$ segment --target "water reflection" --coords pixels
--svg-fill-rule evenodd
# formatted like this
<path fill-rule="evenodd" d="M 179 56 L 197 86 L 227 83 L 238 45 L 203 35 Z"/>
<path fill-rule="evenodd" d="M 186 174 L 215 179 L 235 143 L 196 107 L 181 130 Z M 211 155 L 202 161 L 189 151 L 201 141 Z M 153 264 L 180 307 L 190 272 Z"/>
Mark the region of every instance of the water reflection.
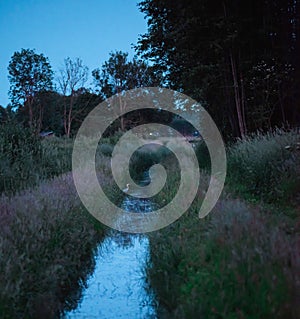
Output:
<path fill-rule="evenodd" d="M 157 318 L 156 309 L 156 303 L 154 294 L 147 285 L 146 281 L 145 268 L 149 258 L 149 239 L 144 235 L 127 234 L 111 230 L 109 234 L 99 246 L 95 258 L 96 263 L 93 275 L 87 280 L 87 287 L 82 293 L 82 297 L 77 308 L 65 314 L 65 318 L 72 319 L 80 318 L 115 319 L 115 318 L 136 319 Z M 124 200 L 122 205 L 125 210 L 140 213 L 146 213 L 153 210 L 153 204 L 147 199 L 137 199 L 131 196 L 127 196 Z"/>
<path fill-rule="evenodd" d="M 112 232 L 111 236 L 107 237 L 99 247 L 96 259 L 96 266 L 93 274 L 89 279 L 87 283 L 87 288 L 83 293 L 82 300 L 77 309 L 67 314 L 65 318 L 90 318 L 103 318 L 107 319 L 124 318 L 157 318 L 155 308 L 155 299 L 153 293 L 146 288 L 144 269 L 145 263 L 149 256 L 149 242 L 146 236 L 132 235 L 128 235 Z"/>

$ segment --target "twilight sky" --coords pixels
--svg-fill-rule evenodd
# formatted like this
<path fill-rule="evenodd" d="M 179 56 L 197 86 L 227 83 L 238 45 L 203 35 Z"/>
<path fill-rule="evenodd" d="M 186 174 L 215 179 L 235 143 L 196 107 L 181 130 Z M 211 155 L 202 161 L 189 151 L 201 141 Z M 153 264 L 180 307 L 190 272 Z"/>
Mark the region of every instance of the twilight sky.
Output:
<path fill-rule="evenodd" d="M 53 71 L 57 71 L 66 57 L 80 57 L 89 68 L 89 72 L 98 67 L 108 58 L 111 51 L 120 50 L 129 52 L 131 58 L 134 53 L 131 45 L 136 43 L 139 35 L 146 32 L 146 21 L 137 6 L 138 0 L 28 0 L 0 0 L 0 26 L 2 47 L 0 51 L 0 105 L 5 106 L 9 103 L 8 93 L 9 87 L 7 68 L 11 57 L 15 51 L 28 48 L 35 49 L 37 53 L 42 53 L 49 58 Z M 91 76 L 87 86 L 93 82 Z"/>

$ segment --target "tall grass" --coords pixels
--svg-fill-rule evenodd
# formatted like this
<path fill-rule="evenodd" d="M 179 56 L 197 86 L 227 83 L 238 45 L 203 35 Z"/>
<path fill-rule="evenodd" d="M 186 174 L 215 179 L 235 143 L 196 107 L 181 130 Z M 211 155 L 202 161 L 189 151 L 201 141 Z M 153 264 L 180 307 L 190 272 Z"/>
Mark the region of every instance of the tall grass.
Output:
<path fill-rule="evenodd" d="M 43 183 L 35 190 L 27 190 L 11 198 L 2 195 L 0 202 L 1 209 L 0 222 L 0 308 L 1 318 L 53 318 L 58 317 L 60 312 L 66 307 L 72 308 L 76 306 L 76 300 L 67 299 L 71 292 L 79 289 L 88 274 L 93 262 L 93 251 L 103 234 L 104 229 L 98 225 L 96 231 L 95 224 L 83 208 L 76 193 L 70 173 Z"/>
<path fill-rule="evenodd" d="M 151 260 L 148 265 L 148 277 L 158 296 L 162 318 L 252 318 L 300 318 L 299 302 L 300 280 L 300 253 L 299 239 L 300 225 L 288 216 L 273 214 L 257 204 L 251 206 L 242 200 L 231 197 L 225 192 L 213 211 L 203 220 L 198 219 L 197 213 L 203 197 L 203 190 L 207 189 L 208 179 L 203 173 L 198 196 L 189 210 L 176 222 L 164 229 L 150 235 Z M 247 199 L 254 198 L 273 203 L 285 202 L 287 198 L 295 200 L 299 189 L 299 131 L 284 131 L 278 130 L 265 135 L 257 134 L 236 143 L 228 148 L 228 159 L 229 189 L 233 189 Z M 156 199 L 169 203 L 174 195 L 175 180 L 169 188 L 164 188 Z M 174 171 L 171 178 L 176 179 L 178 172 Z M 197 157 L 204 151 L 200 149 Z"/>
<path fill-rule="evenodd" d="M 258 211 L 249 207 L 238 199 L 223 199 L 216 208 L 205 220 L 199 220 L 196 212 L 193 208 L 175 223 L 164 229 L 150 235 L 151 251 L 151 262 L 148 269 L 149 279 L 157 294 L 161 308 L 166 309 L 165 318 L 298 318 L 300 312 L 296 301 L 299 296 L 299 268 L 300 264 L 299 253 L 299 242 L 296 235 L 288 235 L 281 227 L 280 223 L 276 224 L 272 223 Z"/>
<path fill-rule="evenodd" d="M 64 310 L 76 307 L 82 289 L 87 277 L 93 269 L 94 260 L 93 253 L 99 241 L 104 235 L 105 230 L 103 226 L 92 218 L 81 205 L 73 181 L 71 173 L 60 174 L 71 169 L 72 140 L 54 138 L 41 140 L 35 136 L 30 131 L 19 126 L 10 125 L 0 127 L 0 161 L 1 165 L 0 202 L 0 318 L 34 318 L 58 318 Z M 102 182 L 107 192 L 115 190 L 112 180 L 106 173 L 108 169 L 108 161 L 98 153 L 98 177 Z"/>
<path fill-rule="evenodd" d="M 228 182 L 237 192 L 249 198 L 256 198 L 268 202 L 273 202 L 285 201 L 287 202 L 299 192 L 300 186 L 300 130 L 285 131 L 280 129 L 265 134 L 259 133 L 247 137 L 228 148 Z"/>

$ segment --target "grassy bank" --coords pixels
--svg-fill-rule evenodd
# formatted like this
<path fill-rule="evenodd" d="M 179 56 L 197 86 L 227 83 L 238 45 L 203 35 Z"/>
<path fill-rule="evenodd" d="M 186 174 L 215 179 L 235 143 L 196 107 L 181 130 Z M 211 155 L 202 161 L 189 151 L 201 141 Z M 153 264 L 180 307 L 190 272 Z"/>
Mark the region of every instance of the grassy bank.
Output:
<path fill-rule="evenodd" d="M 300 230 L 297 192 L 299 183 L 299 152 L 298 148 L 299 136 L 298 131 L 288 132 L 278 131 L 265 135 L 259 134 L 248 138 L 229 147 L 228 152 L 228 177 L 226 189 L 214 210 L 203 220 L 198 220 L 197 211 L 203 196 L 202 189 L 206 189 L 208 181 L 204 181 L 197 199 L 189 210 L 178 221 L 164 229 L 150 235 L 151 247 L 151 261 L 148 268 L 149 279 L 157 294 L 161 308 L 160 318 L 300 318 L 299 301 L 300 294 L 299 279 L 300 256 L 299 235 Z M 160 195 L 160 199 L 168 202 L 174 196 L 174 188 L 168 187 Z M 234 192 L 230 197 L 227 191 Z"/>
<path fill-rule="evenodd" d="M 245 138 L 228 148 L 228 176 L 227 183 L 235 194 L 242 196 L 246 199 L 251 201 L 263 201 L 263 202 L 278 205 L 291 205 L 296 207 L 299 203 L 300 175 L 300 131 L 295 129 L 290 131 L 278 130 L 273 131 L 266 134 L 259 133 Z"/>
<path fill-rule="evenodd" d="M 56 318 L 64 308 L 75 308 L 77 296 L 73 301 L 72 292 L 78 293 L 87 276 L 92 269 L 93 263 L 93 251 L 104 233 L 104 228 L 95 223 L 81 205 L 74 187 L 71 174 L 62 176 L 41 184 L 37 189 L 24 191 L 13 197 L 2 196 L 0 202 L 1 207 L 0 226 L 0 264 L 0 308 L 1 318 Z"/>
<path fill-rule="evenodd" d="M 0 311 L 0 317 L 4 319 L 9 318 L 58 318 L 64 311 L 75 308 L 80 297 L 80 293 L 87 278 L 93 270 L 94 260 L 93 255 L 98 243 L 103 239 L 106 229 L 101 223 L 93 219 L 81 204 L 74 185 L 71 173 L 60 173 L 70 170 L 71 160 L 72 141 L 63 139 L 51 138 L 41 141 L 27 132 L 21 132 L 17 129 L 19 134 L 16 138 L 17 144 L 5 145 L 11 140 L 7 132 L 6 140 L 2 134 L 1 147 L 6 151 L 2 153 L 1 162 L 7 164 L 6 168 L 2 168 L 2 194 L 0 198 Z M 117 200 L 118 193 L 114 192 L 115 186 L 112 182 L 112 178 L 107 175 L 109 164 L 108 159 L 98 154 L 97 159 L 98 176 L 106 190 Z M 8 127 L 9 133 L 14 128 Z M 7 183 L 11 177 L 12 183 Z"/>

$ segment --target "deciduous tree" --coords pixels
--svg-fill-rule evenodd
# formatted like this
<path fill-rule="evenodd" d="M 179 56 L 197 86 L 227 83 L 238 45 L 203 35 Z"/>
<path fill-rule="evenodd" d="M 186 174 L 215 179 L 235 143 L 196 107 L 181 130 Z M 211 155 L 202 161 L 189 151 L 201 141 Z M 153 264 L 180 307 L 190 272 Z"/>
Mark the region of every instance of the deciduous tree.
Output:
<path fill-rule="evenodd" d="M 40 92 L 50 90 L 52 89 L 52 85 L 53 73 L 48 59 L 42 54 L 37 54 L 34 50 L 28 49 L 22 49 L 22 50 L 13 54 L 8 67 L 10 87 L 9 93 L 13 107 L 18 109 L 27 106 L 28 110 L 28 123 L 31 128 L 36 126 L 36 120 L 34 117 L 34 113 L 33 106 L 36 95 Z"/>
<path fill-rule="evenodd" d="M 59 75 L 57 79 L 59 85 L 60 91 L 64 98 L 64 105 L 63 116 L 64 128 L 66 136 L 70 138 L 71 131 L 71 127 L 75 116 L 74 107 L 75 102 L 78 96 L 79 89 L 83 88 L 87 80 L 88 76 L 88 68 L 85 66 L 80 58 L 72 59 L 68 57 L 64 61 L 64 66 L 59 71 Z"/>
<path fill-rule="evenodd" d="M 159 86 L 161 83 L 161 76 L 151 67 L 142 60 L 135 57 L 131 60 L 128 59 L 128 53 L 120 51 L 110 53 L 109 59 L 102 65 L 101 69 L 96 69 L 92 72 L 96 85 L 99 89 L 100 93 L 104 98 L 108 98 L 113 95 L 119 93 L 119 106 L 121 111 L 126 110 L 126 104 L 122 102 L 121 95 L 120 93 L 123 91 L 141 87 L 154 86 Z M 125 130 L 125 118 L 121 117 L 120 121 L 121 130 Z"/>

